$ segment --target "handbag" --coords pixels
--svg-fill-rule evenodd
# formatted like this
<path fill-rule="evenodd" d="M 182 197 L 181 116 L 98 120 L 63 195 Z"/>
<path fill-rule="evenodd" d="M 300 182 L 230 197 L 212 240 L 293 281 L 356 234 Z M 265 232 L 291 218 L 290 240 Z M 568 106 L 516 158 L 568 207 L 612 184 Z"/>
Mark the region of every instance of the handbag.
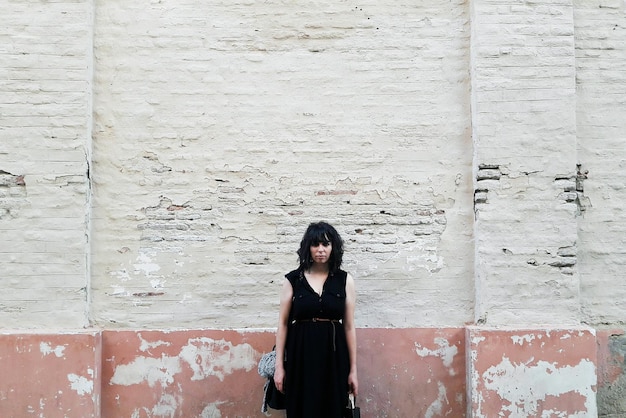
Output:
<path fill-rule="evenodd" d="M 348 403 L 344 412 L 344 418 L 361 418 L 360 408 L 356 405 L 356 397 L 352 394 L 350 394 L 348 398 Z"/>
<path fill-rule="evenodd" d="M 276 387 L 274 379 L 270 378 L 266 383 L 266 385 L 264 388 L 264 404 L 261 412 L 267 412 L 267 407 L 277 410 L 282 410 L 286 409 L 286 401 L 285 394 L 280 392 Z"/>
<path fill-rule="evenodd" d="M 276 357 L 275 346 L 270 352 L 263 355 L 260 360 L 258 366 L 258 372 L 260 376 L 266 378 L 266 379 L 273 378 L 275 371 L 275 367 Z"/>
<path fill-rule="evenodd" d="M 272 351 L 263 355 L 260 360 L 258 366 L 258 372 L 261 377 L 267 379 L 263 389 L 264 393 L 263 402 L 261 410 L 263 413 L 267 413 L 268 407 L 279 410 L 286 408 L 286 404 L 285 395 L 277 390 L 273 377 L 275 370 L 276 354 L 274 345 Z"/>

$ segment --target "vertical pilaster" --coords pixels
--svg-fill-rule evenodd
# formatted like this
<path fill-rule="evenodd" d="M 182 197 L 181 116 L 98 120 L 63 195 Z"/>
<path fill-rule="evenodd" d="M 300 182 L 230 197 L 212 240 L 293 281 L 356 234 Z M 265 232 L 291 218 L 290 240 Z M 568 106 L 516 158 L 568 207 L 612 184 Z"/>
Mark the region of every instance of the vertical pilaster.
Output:
<path fill-rule="evenodd" d="M 576 264 L 577 246 L 576 142 L 573 2 L 562 0 L 541 0 L 530 2 L 504 0 L 488 1 L 471 1 L 472 49 L 472 116 L 474 149 L 476 301 L 476 321 L 480 324 L 498 325 L 545 324 L 574 324 L 578 322 L 579 302 L 579 278 Z"/>
<path fill-rule="evenodd" d="M 92 50 L 90 17 L 93 3 L 89 0 L 46 2 L 3 2 L 3 46 L 0 50 L 0 225 L 2 236 L 0 243 L 0 279 L 3 290 L 0 300 L 0 324 L 13 327 L 82 327 L 89 325 L 86 316 L 89 282 L 88 240 L 89 174 L 89 149 L 91 117 L 90 55 Z"/>

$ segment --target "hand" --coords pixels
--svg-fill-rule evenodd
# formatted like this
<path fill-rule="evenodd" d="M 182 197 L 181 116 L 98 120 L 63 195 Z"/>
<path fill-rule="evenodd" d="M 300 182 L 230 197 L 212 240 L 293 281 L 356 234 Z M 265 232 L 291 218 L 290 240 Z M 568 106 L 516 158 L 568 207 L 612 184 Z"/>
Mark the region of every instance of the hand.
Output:
<path fill-rule="evenodd" d="M 358 384 L 357 373 L 355 372 L 350 372 L 349 376 L 348 377 L 348 385 L 350 393 L 351 393 L 356 397 L 358 394 Z"/>
<path fill-rule="evenodd" d="M 276 367 L 274 375 L 274 382 L 276 387 L 279 392 L 284 393 L 284 380 L 285 374 L 284 367 Z"/>

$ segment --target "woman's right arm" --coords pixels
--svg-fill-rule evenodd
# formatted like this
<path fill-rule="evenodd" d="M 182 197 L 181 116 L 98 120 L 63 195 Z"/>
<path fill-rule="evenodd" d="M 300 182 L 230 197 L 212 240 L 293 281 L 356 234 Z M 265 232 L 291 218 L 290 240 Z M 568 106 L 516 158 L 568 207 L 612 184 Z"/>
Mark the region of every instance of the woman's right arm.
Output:
<path fill-rule="evenodd" d="M 276 387 L 279 391 L 284 393 L 284 376 L 285 378 L 284 361 L 285 347 L 287 335 L 289 315 L 291 308 L 293 294 L 293 290 L 291 284 L 288 279 L 285 279 L 280 293 L 280 302 L 278 327 L 276 337 L 276 364 L 274 378 Z"/>

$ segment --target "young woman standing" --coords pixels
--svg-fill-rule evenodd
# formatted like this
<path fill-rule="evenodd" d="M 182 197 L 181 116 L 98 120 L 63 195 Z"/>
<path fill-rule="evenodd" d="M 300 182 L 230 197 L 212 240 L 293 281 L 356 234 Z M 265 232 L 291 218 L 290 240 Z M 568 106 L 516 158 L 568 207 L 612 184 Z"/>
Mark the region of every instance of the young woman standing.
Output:
<path fill-rule="evenodd" d="M 311 223 L 303 236 L 298 252 L 299 267 L 287 274 L 280 295 L 279 321 L 276 342 L 276 365 L 274 379 L 277 389 L 286 394 L 286 410 L 288 418 L 341 418 L 346 407 L 349 393 L 357 395 L 358 389 L 356 350 L 356 334 L 354 324 L 354 314 L 356 298 L 354 279 L 350 274 L 342 270 L 343 242 L 335 228 L 326 222 Z"/>

